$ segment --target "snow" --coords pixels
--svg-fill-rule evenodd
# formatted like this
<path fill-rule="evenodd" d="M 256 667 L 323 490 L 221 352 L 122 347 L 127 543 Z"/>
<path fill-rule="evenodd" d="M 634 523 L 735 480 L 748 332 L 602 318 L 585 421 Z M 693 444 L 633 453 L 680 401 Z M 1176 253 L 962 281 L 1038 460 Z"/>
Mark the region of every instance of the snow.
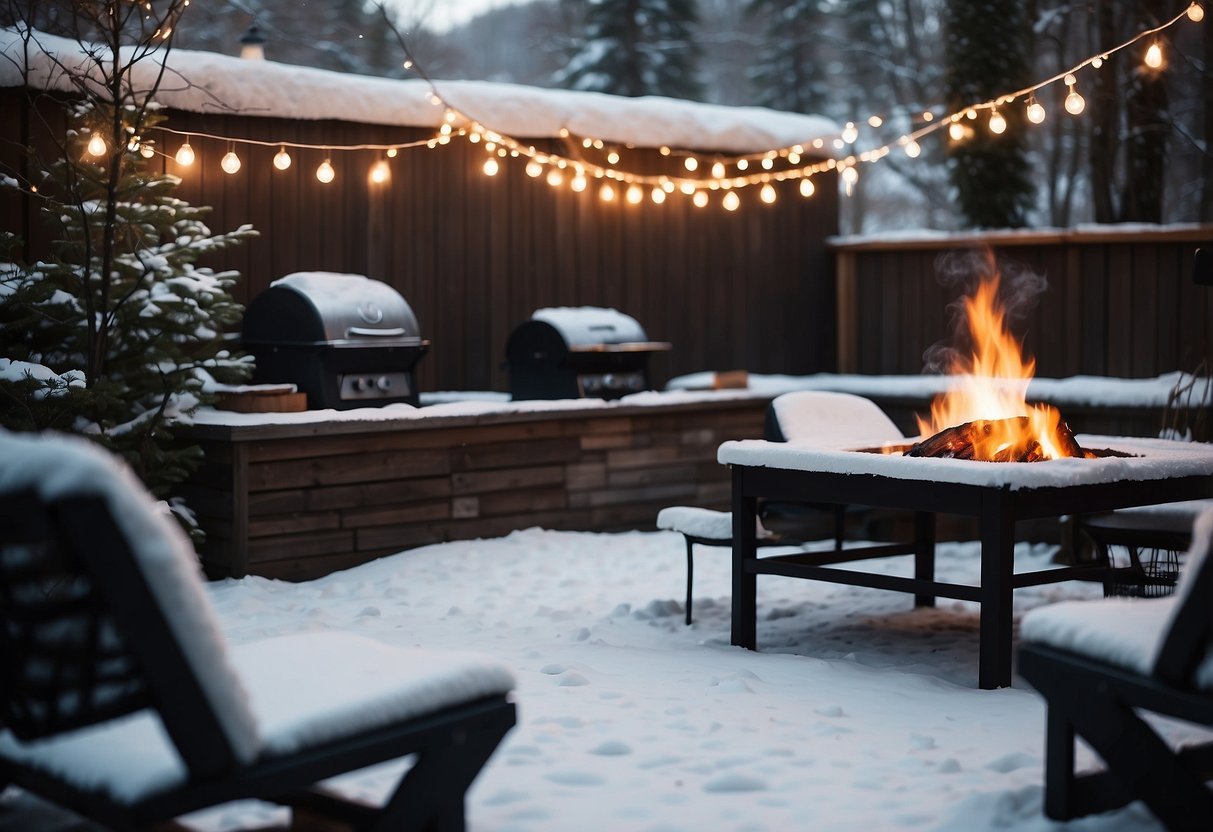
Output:
<path fill-rule="evenodd" d="M 943 482 L 986 487 L 1037 488 L 1159 479 L 1175 477 L 1213 475 L 1213 447 L 1206 444 L 1168 440 L 1102 436 L 1079 434 L 1076 438 L 1082 448 L 1093 450 L 1110 449 L 1126 453 L 1131 457 L 1071 458 L 1032 463 L 991 463 L 949 458 L 907 457 L 896 454 L 858 452 L 854 450 L 809 447 L 759 440 L 728 441 L 719 446 L 717 458 L 720 463 L 842 474 L 869 474 L 906 480 Z"/>
<path fill-rule="evenodd" d="M 559 138 L 562 129 L 614 143 L 650 147 L 669 146 L 750 154 L 835 136 L 839 128 L 823 117 L 780 112 L 758 107 L 728 107 L 653 96 L 635 98 L 477 81 L 438 81 L 439 92 L 449 103 L 491 130 L 520 138 Z M 174 49 L 167 55 L 168 72 L 156 100 L 165 107 L 192 112 L 308 120 L 334 119 L 369 124 L 438 128 L 443 122 L 445 108 L 432 104 L 430 86 L 422 80 L 393 80 L 264 61 L 251 61 L 213 53 Z M 31 54 L 31 86 L 70 91 L 70 81 L 52 66 L 52 55 L 69 67 L 87 65 L 78 42 L 38 32 Z M 23 86 L 20 67 L 23 42 L 14 29 L 0 29 L 0 87 Z M 134 68 L 134 88 L 150 89 L 159 66 L 155 61 L 143 61 Z"/>
<path fill-rule="evenodd" d="M 42 388 L 34 392 L 33 398 L 37 400 L 64 395 L 69 388 L 84 388 L 86 384 L 84 373 L 78 370 L 69 370 L 61 374 L 56 373 L 45 365 L 0 357 L 0 380 L 16 383 L 31 379 L 41 383 Z"/>
<path fill-rule="evenodd" d="M 570 345 L 579 345 L 603 343 L 611 344 L 645 340 L 644 330 L 635 319 L 613 308 L 588 307 L 555 307 L 537 309 L 532 315 L 532 320 L 544 322 L 552 326 L 561 333 Z"/>
<path fill-rule="evenodd" d="M 821 446 L 869 446 L 902 439 L 902 433 L 883 411 L 870 400 L 850 394 L 827 391 L 794 391 L 775 398 L 771 405 L 784 440 L 791 443 Z"/>
<path fill-rule="evenodd" d="M 726 549 L 701 549 L 695 576 L 695 623 L 683 625 L 680 599 L 685 580 L 683 538 L 672 532 L 597 534 L 527 529 L 497 539 L 449 543 L 416 549 L 301 585 L 250 577 L 213 584 L 209 590 L 229 639 L 238 645 L 296 632 L 351 632 L 397 647 L 488 651 L 515 670 L 519 722 L 474 784 L 468 802 L 470 832 L 546 832 L 565 829 L 716 830 L 852 829 L 1044 832 L 1058 828 L 1041 814 L 1044 714 L 1042 699 L 1021 681 L 1002 691 L 976 689 L 978 607 L 966 602 L 943 602 L 938 609 L 915 609 L 904 594 L 765 576 L 759 583 L 758 653 L 729 647 L 730 558 Z M 285 823 L 285 811 L 243 802 L 192 816 L 186 822 L 199 830 L 252 830 Z M 946 581 L 975 582 L 980 567 L 975 543 L 941 543 L 938 575 Z M 1160 829 L 1140 804 L 1074 824 L 1085 832 L 1140 832 Z M 1099 595 L 1098 585 L 1078 583 L 1026 588 L 1015 593 L 1016 616 L 1049 602 Z M 0 815 L 2 829 L 60 829 L 33 800 L 10 791 Z M 400 765 L 363 771 L 332 784 L 354 796 L 378 798 Z M 1054 547 L 1022 544 L 1016 550 L 1018 570 L 1050 567 Z M 910 574 L 908 558 L 862 564 L 885 573 Z M 1170 739 L 1191 741 L 1207 735 L 1178 723 L 1163 725 Z M 1079 746 L 1079 766 L 1095 765 L 1090 752 Z"/>
<path fill-rule="evenodd" d="M 707 540 L 732 541 L 732 517 L 731 513 L 690 506 L 673 506 L 662 509 L 657 515 L 656 524 L 658 529 L 669 530 Z M 757 537 L 762 538 L 770 537 L 772 533 L 764 528 L 759 518 L 755 518 Z"/>
<path fill-rule="evenodd" d="M 1058 379 L 1035 377 L 1029 385 L 1027 395 L 1030 401 L 1043 401 L 1059 407 L 1165 407 L 1173 390 L 1193 382 L 1197 401 L 1202 390 L 1208 396 L 1213 390 L 1213 380 L 1176 371 L 1153 378 L 1135 379 L 1082 375 Z M 941 375 L 868 375 L 820 373 L 802 376 L 749 374 L 749 390 L 771 396 L 798 390 L 829 390 L 876 398 L 906 398 L 926 401 L 958 384 L 956 377 Z M 669 390 L 691 390 L 711 388 L 716 374 L 713 370 L 676 377 L 666 384 Z"/>

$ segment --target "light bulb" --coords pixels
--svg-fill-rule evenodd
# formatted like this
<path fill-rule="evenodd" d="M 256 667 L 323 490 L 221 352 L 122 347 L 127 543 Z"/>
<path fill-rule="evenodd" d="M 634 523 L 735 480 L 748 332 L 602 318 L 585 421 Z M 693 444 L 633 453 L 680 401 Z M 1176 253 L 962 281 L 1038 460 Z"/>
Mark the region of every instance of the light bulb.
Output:
<path fill-rule="evenodd" d="M 1194 2 L 1190 4 L 1187 10 L 1187 15 L 1192 22 L 1200 22 L 1204 17 L 1204 10 L 1198 3 Z"/>
<path fill-rule="evenodd" d="M 1159 43 L 1156 41 L 1150 45 L 1145 54 L 1144 61 L 1147 66 L 1153 69 L 1159 69 L 1163 64 L 1163 53 Z"/>
<path fill-rule="evenodd" d="M 931 122 L 934 118 L 934 114 L 930 111 L 924 111 L 922 114 L 922 120 L 925 122 Z"/>
<path fill-rule="evenodd" d="M 582 192 L 586 190 L 588 183 L 584 174 L 578 173 L 573 178 L 571 182 L 571 187 L 574 192 Z"/>
<path fill-rule="evenodd" d="M 868 124 L 873 128 L 878 128 L 883 125 L 883 120 L 879 115 L 874 115 L 868 118 Z"/>
<path fill-rule="evenodd" d="M 100 157 L 105 155 L 108 150 L 107 144 L 102 136 L 97 133 L 93 133 L 87 145 L 87 152 L 94 157 Z"/>
<path fill-rule="evenodd" d="M 848 186 L 852 186 L 857 183 L 859 176 L 858 171 L 855 167 L 849 166 L 843 169 L 841 174 L 844 181 Z"/>
<path fill-rule="evenodd" d="M 1026 110 L 1026 114 L 1029 121 L 1035 124 L 1040 124 L 1045 120 L 1046 116 L 1045 108 L 1033 98 L 1028 105 Z"/>
<path fill-rule="evenodd" d="M 499 170 L 499 164 L 495 158 L 490 157 L 484 162 L 483 169 L 484 174 L 491 177 L 496 175 Z"/>
<path fill-rule="evenodd" d="M 841 137 L 844 142 L 849 144 L 854 143 L 857 139 L 859 134 L 858 129 L 853 122 L 847 122 L 841 134 Z"/>
<path fill-rule="evenodd" d="M 958 122 L 952 122 L 948 128 L 949 137 L 954 141 L 960 141 L 964 139 L 965 135 L 965 129 L 963 125 Z"/>
<path fill-rule="evenodd" d="M 661 182 L 661 187 L 664 192 L 668 194 L 673 193 L 676 187 L 673 181 L 666 179 Z"/>
<path fill-rule="evenodd" d="M 666 198 L 666 191 L 659 187 L 654 187 L 651 192 L 651 199 L 656 204 L 662 204 Z"/>
<path fill-rule="evenodd" d="M 763 202 L 767 204 L 773 204 L 777 198 L 777 193 L 775 188 L 769 183 L 763 185 L 760 192 L 760 197 Z"/>
<path fill-rule="evenodd" d="M 276 170 L 283 171 L 287 170 L 292 165 L 292 158 L 289 153 L 285 150 L 285 147 L 280 147 L 279 151 L 274 155 L 272 163 Z"/>
<path fill-rule="evenodd" d="M 692 198 L 692 201 L 695 206 L 700 208 L 704 207 L 708 204 L 709 200 L 708 194 L 703 190 L 696 190 Z"/>
<path fill-rule="evenodd" d="M 381 159 L 376 162 L 372 167 L 369 174 L 371 182 L 375 184 L 383 184 L 390 181 L 391 175 L 390 167 L 386 161 Z"/>
<path fill-rule="evenodd" d="M 995 134 L 1003 134 L 1007 128 L 1007 123 L 1004 117 L 996 109 L 993 110 L 989 120 L 988 126 L 991 132 Z"/>
<path fill-rule="evenodd" d="M 481 137 L 479 132 L 473 131 L 468 134 L 468 139 L 469 143 L 476 144 L 480 142 Z"/>
<path fill-rule="evenodd" d="M 155 150 L 153 146 L 147 143 L 142 143 L 139 148 L 139 152 L 142 157 L 146 159 L 150 159 L 155 155 Z"/>
<path fill-rule="evenodd" d="M 768 157 L 762 160 L 761 165 L 765 170 L 771 170 L 774 165 L 774 161 L 772 158 Z"/>
<path fill-rule="evenodd" d="M 322 183 L 327 184 L 332 182 L 335 177 L 335 171 L 331 163 L 330 159 L 326 158 L 316 170 L 316 178 Z"/>
<path fill-rule="evenodd" d="M 800 181 L 799 191 L 802 197 L 809 198 L 815 193 L 815 187 L 810 178 L 805 178 Z"/>
<path fill-rule="evenodd" d="M 698 167 L 698 160 L 694 156 L 688 157 L 684 160 L 684 166 L 686 170 L 691 171 L 695 171 Z"/>
<path fill-rule="evenodd" d="M 716 161 L 711 168 L 711 175 L 715 178 L 720 179 L 725 177 L 725 167 L 722 162 Z"/>
<path fill-rule="evenodd" d="M 636 184 L 631 184 L 626 192 L 626 199 L 629 204 L 639 204 L 643 199 L 644 194 L 642 188 Z"/>
<path fill-rule="evenodd" d="M 389 158 L 395 158 L 398 154 L 398 149 L 394 147 L 390 147 L 385 151 L 385 155 Z"/>
<path fill-rule="evenodd" d="M 613 187 L 610 183 L 604 183 L 601 188 L 599 194 L 601 200 L 605 202 L 612 202 L 615 198 L 615 191 Z"/>
<path fill-rule="evenodd" d="M 620 159 L 619 155 L 616 151 L 612 151 L 607 154 L 607 159 L 608 163 L 613 165 L 618 163 Z"/>
<path fill-rule="evenodd" d="M 914 140 L 909 140 L 904 147 L 904 151 L 907 157 L 912 158 L 917 158 L 921 153 L 921 146 Z"/>
<path fill-rule="evenodd" d="M 533 178 L 540 176 L 543 171 L 543 167 L 539 162 L 532 160 L 527 163 L 525 170 L 527 175 Z"/>
<path fill-rule="evenodd" d="M 1096 69 L 1102 68 L 1103 63 L 1103 57 L 1095 57 L 1091 59 L 1091 66 Z"/>
<path fill-rule="evenodd" d="M 178 150 L 174 158 L 178 164 L 184 166 L 189 166 L 193 164 L 195 160 L 195 153 L 191 146 L 187 140 Z"/>
<path fill-rule="evenodd" d="M 749 161 L 743 158 L 737 160 L 736 165 L 738 171 L 745 171 L 749 165 Z"/>
<path fill-rule="evenodd" d="M 1076 83 L 1076 78 L 1072 73 L 1068 73 L 1064 76 L 1063 83 L 1069 87 L 1073 87 Z"/>
<path fill-rule="evenodd" d="M 740 204 L 740 199 L 735 191 L 730 190 L 730 191 L 726 193 L 722 201 L 722 206 L 727 210 L 731 212 L 737 210 Z"/>
<path fill-rule="evenodd" d="M 1075 115 L 1081 114 L 1085 107 L 1085 99 L 1077 92 L 1072 87 L 1070 92 L 1065 99 L 1065 108 L 1070 114 Z"/>
<path fill-rule="evenodd" d="M 222 170 L 230 175 L 235 174 L 241 169 L 241 160 L 233 150 L 229 150 L 221 160 L 221 166 Z"/>
<path fill-rule="evenodd" d="M 557 187 L 563 183 L 563 175 L 561 171 L 555 167 L 549 170 L 546 179 L 548 184 L 553 187 Z"/>
<path fill-rule="evenodd" d="M 691 195 L 695 193 L 696 189 L 694 183 L 690 181 L 683 181 L 680 186 L 681 192 L 686 195 Z"/>

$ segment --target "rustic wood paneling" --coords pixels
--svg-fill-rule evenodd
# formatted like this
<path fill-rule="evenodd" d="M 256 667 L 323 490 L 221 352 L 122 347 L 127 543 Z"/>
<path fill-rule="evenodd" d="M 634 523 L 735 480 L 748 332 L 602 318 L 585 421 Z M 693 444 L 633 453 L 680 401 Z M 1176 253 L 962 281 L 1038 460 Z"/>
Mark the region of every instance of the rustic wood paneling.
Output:
<path fill-rule="evenodd" d="M 867 374 L 913 374 L 923 371 L 922 353 L 934 344 L 950 340 L 948 306 L 960 293 L 942 287 L 936 276 L 940 256 L 991 244 L 1000 263 L 1016 263 L 1046 277 L 1048 286 L 1033 309 L 1011 327 L 1037 361 L 1037 375 L 1059 378 L 1082 374 L 1137 378 L 1152 377 L 1179 369 L 1192 370 L 1213 346 L 1213 292 L 1192 282 L 1193 251 L 1200 246 L 1213 246 L 1213 226 L 1195 226 L 1175 229 L 994 235 L 987 239 L 975 235 L 962 241 L 922 240 L 874 243 L 838 243 L 834 249 L 840 263 L 839 280 L 846 302 L 839 306 L 838 332 L 845 333 L 846 371 Z"/>

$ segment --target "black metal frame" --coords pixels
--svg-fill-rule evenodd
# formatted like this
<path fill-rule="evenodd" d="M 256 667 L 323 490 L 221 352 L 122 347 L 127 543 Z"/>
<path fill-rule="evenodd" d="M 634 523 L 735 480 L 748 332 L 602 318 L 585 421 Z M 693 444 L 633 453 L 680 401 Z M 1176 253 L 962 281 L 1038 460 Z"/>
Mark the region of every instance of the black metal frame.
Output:
<path fill-rule="evenodd" d="M 0 500 L 0 546 L 29 546 L 35 536 L 51 533 L 62 562 L 73 565 L 95 588 L 93 601 L 101 608 L 101 617 L 112 620 L 123 646 L 134 659 L 151 703 L 160 716 L 189 773 L 186 783 L 133 804 L 117 803 L 104 794 L 82 790 L 50 774 L 0 759 L 0 782 L 18 785 L 55 803 L 117 829 L 135 829 L 231 800 L 251 798 L 304 808 L 353 824 L 357 829 L 398 830 L 464 830 L 464 799 L 467 788 L 515 721 L 515 706 L 505 695 L 497 695 L 309 747 L 286 756 L 264 757 L 246 765 L 239 763 L 198 680 L 184 656 L 105 502 L 95 497 L 65 499 L 49 505 L 27 492 Z M 419 755 L 382 808 L 347 802 L 311 788 L 323 779 L 411 754 Z M 0 659 L 6 666 L 16 660 L 6 643 Z M 22 694 L 18 689 L 0 691 L 5 700 Z M 0 608 L 0 618 L 6 618 L 12 610 Z M 71 657 L 71 661 L 88 661 L 84 655 Z"/>
<path fill-rule="evenodd" d="M 1193 688 L 1193 674 L 1213 643 L 1213 557 L 1206 556 L 1167 632 L 1152 675 L 1147 676 L 1047 645 L 1028 643 L 1019 651 L 1019 672 L 1045 697 L 1047 704 L 1044 812 L 1052 819 L 1063 820 L 1118 808 L 1140 798 L 1169 830 L 1207 830 L 1213 822 L 1213 792 L 1206 783 L 1213 778 L 1213 741 L 1174 750 L 1139 716 L 1138 709 L 1213 727 L 1213 693 Z M 1075 774 L 1075 735 L 1081 736 L 1106 763 L 1106 770 Z"/>
<path fill-rule="evenodd" d="M 973 485 L 864 474 L 847 474 L 732 464 L 733 570 L 731 644 L 756 649 L 756 577 L 762 573 L 913 593 L 916 606 L 933 606 L 936 596 L 980 603 L 979 686 L 985 689 L 1010 686 L 1012 671 L 1012 595 L 1014 589 L 1074 579 L 1104 580 L 1107 569 L 1102 563 L 1091 563 L 1018 574 L 1014 572 L 1015 521 L 1105 511 L 1132 506 L 1213 497 L 1213 478 L 1196 476 L 1074 485 L 1063 487 L 1018 488 Z M 846 548 L 839 552 L 810 553 L 757 558 L 754 520 L 760 498 L 893 508 L 915 511 L 915 534 L 910 542 L 885 546 Z M 980 524 L 981 562 L 979 583 L 976 587 L 935 581 L 935 513 L 975 516 Z M 914 577 L 888 576 L 830 567 L 836 563 L 906 554 L 914 555 Z"/>

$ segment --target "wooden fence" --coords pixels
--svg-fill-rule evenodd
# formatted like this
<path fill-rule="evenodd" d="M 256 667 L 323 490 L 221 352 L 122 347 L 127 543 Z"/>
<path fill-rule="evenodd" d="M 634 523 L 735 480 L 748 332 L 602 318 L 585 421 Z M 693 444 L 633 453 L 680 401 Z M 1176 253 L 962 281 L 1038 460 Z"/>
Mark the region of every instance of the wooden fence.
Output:
<path fill-rule="evenodd" d="M 991 246 L 998 261 L 1011 269 L 1026 268 L 1046 278 L 1047 286 L 1026 318 L 1012 323 L 1027 352 L 1037 359 L 1037 376 L 1062 377 L 1083 374 L 1136 378 L 1152 377 L 1178 369 L 1192 370 L 1213 351 L 1213 289 L 1193 281 L 1193 254 L 1198 247 L 1213 247 L 1213 225 L 1178 228 L 1130 229 L 1027 233 L 996 233 L 949 238 L 872 242 L 843 242 L 835 245 L 838 288 L 838 356 L 840 373 L 913 374 L 923 371 L 925 350 L 949 337 L 949 306 L 959 294 L 939 281 L 946 264 L 942 258 Z"/>
<path fill-rule="evenodd" d="M 507 335 L 539 306 L 594 305 L 614 307 L 638 319 L 650 339 L 673 342 L 672 352 L 653 357 L 653 381 L 708 368 L 797 373 L 834 369 L 834 272 L 824 240 L 837 231 L 837 187 L 834 173 L 817 177 L 817 192 L 810 200 L 798 196 L 796 182 L 782 185 L 775 205 L 760 203 L 756 187 L 744 190 L 739 211 L 726 212 L 717 193 L 705 209 L 676 192 L 662 205 L 600 201 L 595 183 L 583 194 L 528 177 L 521 159 L 503 159 L 497 177 L 483 175 L 484 149 L 459 138 L 444 147 L 403 150 L 391 163 L 391 183 L 375 187 L 367 177 L 380 152 L 332 153 L 337 179 L 325 186 L 314 176 L 325 150 L 293 150 L 293 165 L 282 173 L 271 165 L 278 147 L 237 147 L 243 164 L 236 176 L 222 172 L 218 162 L 229 147 L 200 133 L 324 145 L 407 142 L 432 136 L 430 131 L 331 121 L 305 121 L 171 112 L 164 126 L 191 133 L 197 163 L 184 169 L 172 158 L 183 137 L 160 133 L 157 163 L 183 179 L 177 195 L 194 205 L 213 206 L 208 225 L 217 232 L 250 222 L 262 235 L 207 264 L 239 270 L 245 277 L 236 295 L 245 303 L 277 278 L 297 270 L 356 272 L 390 283 L 408 300 L 433 348 L 417 369 L 420 390 L 508 390 L 508 377 L 501 367 Z M 47 145 L 22 90 L 0 90 L 0 171 L 19 168 L 18 145 Z M 28 254 L 44 253 L 47 242 L 31 202 L 0 191 L 0 221 L 29 236 Z M 623 149 L 629 169 L 675 172 L 679 163 L 653 149 Z M 44 117 L 57 125 L 63 121 L 48 105 Z"/>

